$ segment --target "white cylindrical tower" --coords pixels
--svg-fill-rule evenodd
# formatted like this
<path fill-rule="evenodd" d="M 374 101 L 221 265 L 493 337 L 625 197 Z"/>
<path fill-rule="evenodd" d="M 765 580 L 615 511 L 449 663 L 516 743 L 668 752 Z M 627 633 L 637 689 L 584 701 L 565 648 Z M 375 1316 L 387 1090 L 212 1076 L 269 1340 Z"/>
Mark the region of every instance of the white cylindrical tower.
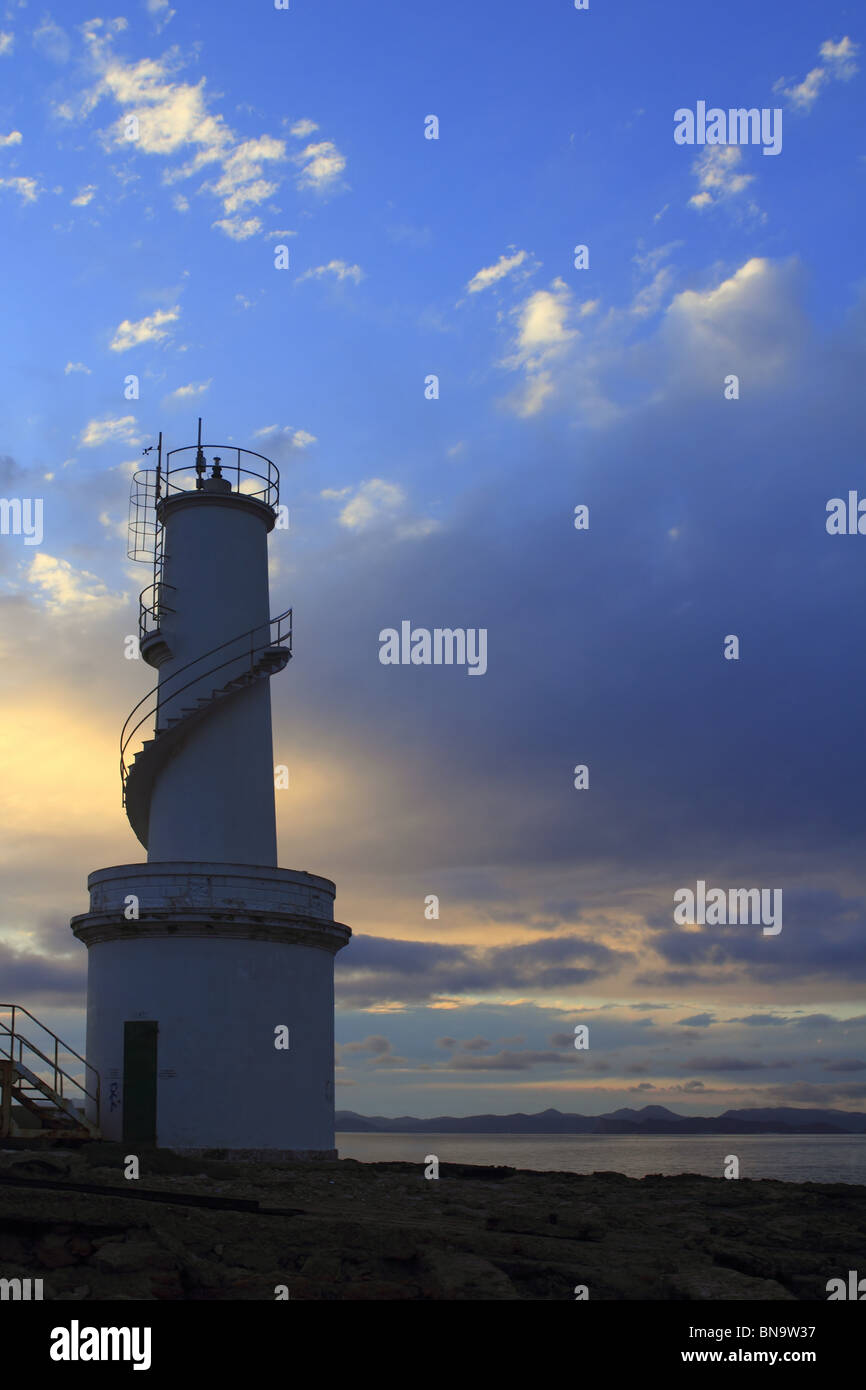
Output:
<path fill-rule="evenodd" d="M 201 444 L 162 455 L 161 435 L 156 469 L 139 472 L 133 483 L 130 556 L 154 562 L 154 583 L 141 594 L 140 655 L 159 671 L 158 683 L 130 714 L 121 737 L 121 769 L 127 818 L 147 853 L 147 863 L 116 866 L 89 875 L 90 911 L 72 919 L 73 933 L 88 946 L 87 1060 L 101 1076 L 101 1132 L 109 1139 L 188 1151 L 216 1148 L 247 1155 L 334 1154 L 333 962 L 351 931 L 333 920 L 334 884 L 324 877 L 277 868 L 270 680 L 291 658 L 291 612 L 270 618 L 266 540 L 279 514 L 277 469 L 260 455 L 225 445 L 209 466 Z"/>

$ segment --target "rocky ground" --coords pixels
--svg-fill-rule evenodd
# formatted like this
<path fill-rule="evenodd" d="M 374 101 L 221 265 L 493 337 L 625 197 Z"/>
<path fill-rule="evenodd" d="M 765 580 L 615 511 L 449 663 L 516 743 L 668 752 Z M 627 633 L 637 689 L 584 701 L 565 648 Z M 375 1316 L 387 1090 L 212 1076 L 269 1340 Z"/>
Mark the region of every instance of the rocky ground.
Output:
<path fill-rule="evenodd" d="M 612 1172 L 588 1176 L 442 1164 L 438 1180 L 425 1179 L 423 1166 L 404 1163 L 311 1162 L 265 1166 L 142 1152 L 140 1180 L 125 1180 L 121 1146 L 92 1143 L 77 1151 L 0 1149 L 0 1277 L 42 1278 L 45 1300 L 273 1300 L 280 1285 L 293 1300 L 569 1300 L 583 1284 L 591 1300 L 826 1300 L 826 1280 L 866 1269 L 866 1186 L 719 1179 L 690 1175 L 630 1179 Z M 224 1210 L 133 1199 L 130 1192 L 145 1190 L 162 1194 L 196 1194 L 259 1204 L 258 1210 Z M 101 1184 L 116 1188 L 117 1196 L 22 1185 L 24 1181 Z"/>

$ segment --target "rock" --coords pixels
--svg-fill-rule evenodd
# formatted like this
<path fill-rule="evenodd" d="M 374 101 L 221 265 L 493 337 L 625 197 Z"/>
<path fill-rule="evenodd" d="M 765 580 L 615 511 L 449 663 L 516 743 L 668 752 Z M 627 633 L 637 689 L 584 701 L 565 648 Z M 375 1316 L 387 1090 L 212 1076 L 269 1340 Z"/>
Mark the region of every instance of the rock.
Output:
<path fill-rule="evenodd" d="M 0 1172 L 8 1173 L 23 1177 L 33 1177 L 68 1176 L 72 1168 L 72 1155 L 65 1151 L 55 1150 L 36 1153 L 28 1151 L 0 1151 Z"/>
<path fill-rule="evenodd" d="M 129 1272 L 143 1272 L 155 1269 L 175 1269 L 175 1259 L 171 1254 L 154 1244 L 142 1242 L 105 1242 L 96 1252 L 93 1257 L 93 1263 L 97 1269 L 116 1273 Z"/>
<path fill-rule="evenodd" d="M 448 1299 L 497 1300 L 515 1299 L 519 1297 L 509 1277 L 487 1260 L 472 1254 L 439 1250 L 425 1251 L 424 1263 L 432 1278 L 435 1290 L 440 1297 Z"/>
<path fill-rule="evenodd" d="M 827 1271 L 858 1269 L 866 1233 L 862 1186 L 680 1176 L 634 1180 L 619 1174 L 576 1174 L 443 1164 L 440 1182 L 424 1182 L 417 1163 L 229 1163 L 148 1152 L 139 1190 L 176 1196 L 214 1191 L 260 1204 L 259 1212 L 131 1200 L 132 1184 L 122 1182 L 122 1146 L 101 1145 L 79 1156 L 33 1149 L 0 1154 L 16 1174 L 34 1162 L 63 1178 L 67 1162 L 107 1189 L 97 1194 L 0 1184 L 0 1259 L 4 1267 L 51 1274 L 53 1297 L 63 1300 L 274 1301 L 274 1285 L 286 1284 L 292 1300 L 574 1301 L 574 1285 L 587 1284 L 592 1301 L 825 1300 Z"/>
<path fill-rule="evenodd" d="M 796 1301 L 793 1295 L 776 1281 L 752 1277 L 724 1267 L 700 1268 L 682 1271 L 674 1282 L 677 1296 L 690 1300 L 701 1301 L 771 1300 Z"/>

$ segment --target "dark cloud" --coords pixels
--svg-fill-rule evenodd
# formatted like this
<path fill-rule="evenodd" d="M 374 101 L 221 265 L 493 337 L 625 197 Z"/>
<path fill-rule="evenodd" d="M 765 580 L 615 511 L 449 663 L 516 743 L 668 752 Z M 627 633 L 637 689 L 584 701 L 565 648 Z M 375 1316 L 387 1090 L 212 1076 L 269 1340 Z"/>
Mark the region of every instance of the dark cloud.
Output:
<path fill-rule="evenodd" d="M 778 1026 L 790 1023 L 792 1020 L 786 1016 L 769 1014 L 753 1014 L 729 1020 L 733 1023 L 744 1024 L 750 1026 Z"/>
<path fill-rule="evenodd" d="M 452 1053 L 450 1067 L 457 1071 L 523 1071 L 542 1064 L 560 1066 L 564 1064 L 573 1066 L 575 1054 L 570 1055 L 557 1052 L 528 1050 L 521 1052 L 505 1051 L 495 1054 L 486 1055 L 457 1052 Z"/>
<path fill-rule="evenodd" d="M 703 926 L 699 930 L 676 928 L 653 936 L 652 946 L 668 963 L 685 967 L 710 966 L 720 970 L 732 963 L 745 967 L 752 978 L 771 983 L 807 976 L 816 980 L 843 977 L 866 981 L 866 899 L 848 899 L 834 892 L 795 888 L 783 891 L 784 916 L 782 931 L 776 936 L 764 936 L 761 926 Z"/>
<path fill-rule="evenodd" d="M 765 1069 L 768 1064 L 754 1059 L 746 1059 L 734 1057 L 720 1057 L 716 1058 L 704 1057 L 694 1057 L 683 1068 L 692 1071 L 698 1070 L 712 1072 L 739 1072 Z"/>
<path fill-rule="evenodd" d="M 77 1005 L 83 1003 L 86 981 L 86 956 L 83 951 L 74 957 L 57 956 L 50 958 L 33 953 L 18 952 L 0 943 L 0 973 L 3 995 L 10 1002 L 26 1003 L 26 1007 L 43 1006 Z"/>
<path fill-rule="evenodd" d="M 375 1055 L 382 1055 L 388 1053 L 392 1047 L 388 1039 L 380 1035 L 370 1035 L 366 1039 L 338 1045 L 339 1054 L 368 1053 Z"/>
<path fill-rule="evenodd" d="M 337 984 L 340 1000 L 349 1008 L 390 1001 L 418 1002 L 492 990 L 559 990 L 587 985 L 618 967 L 628 956 L 574 935 L 545 939 L 531 945 L 479 948 L 397 940 L 356 935 L 348 948 L 337 957 Z"/>

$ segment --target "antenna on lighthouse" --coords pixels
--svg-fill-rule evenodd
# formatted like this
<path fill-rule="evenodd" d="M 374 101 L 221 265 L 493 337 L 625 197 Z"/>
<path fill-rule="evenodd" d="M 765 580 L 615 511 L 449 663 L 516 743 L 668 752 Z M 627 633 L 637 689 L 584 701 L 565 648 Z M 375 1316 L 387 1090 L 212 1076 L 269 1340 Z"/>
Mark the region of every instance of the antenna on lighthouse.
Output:
<path fill-rule="evenodd" d="M 202 424 L 202 418 L 198 417 L 198 429 L 197 452 L 196 456 L 195 469 L 197 476 L 196 489 L 201 491 L 203 484 L 203 478 L 206 468 L 206 461 L 201 446 Z"/>

